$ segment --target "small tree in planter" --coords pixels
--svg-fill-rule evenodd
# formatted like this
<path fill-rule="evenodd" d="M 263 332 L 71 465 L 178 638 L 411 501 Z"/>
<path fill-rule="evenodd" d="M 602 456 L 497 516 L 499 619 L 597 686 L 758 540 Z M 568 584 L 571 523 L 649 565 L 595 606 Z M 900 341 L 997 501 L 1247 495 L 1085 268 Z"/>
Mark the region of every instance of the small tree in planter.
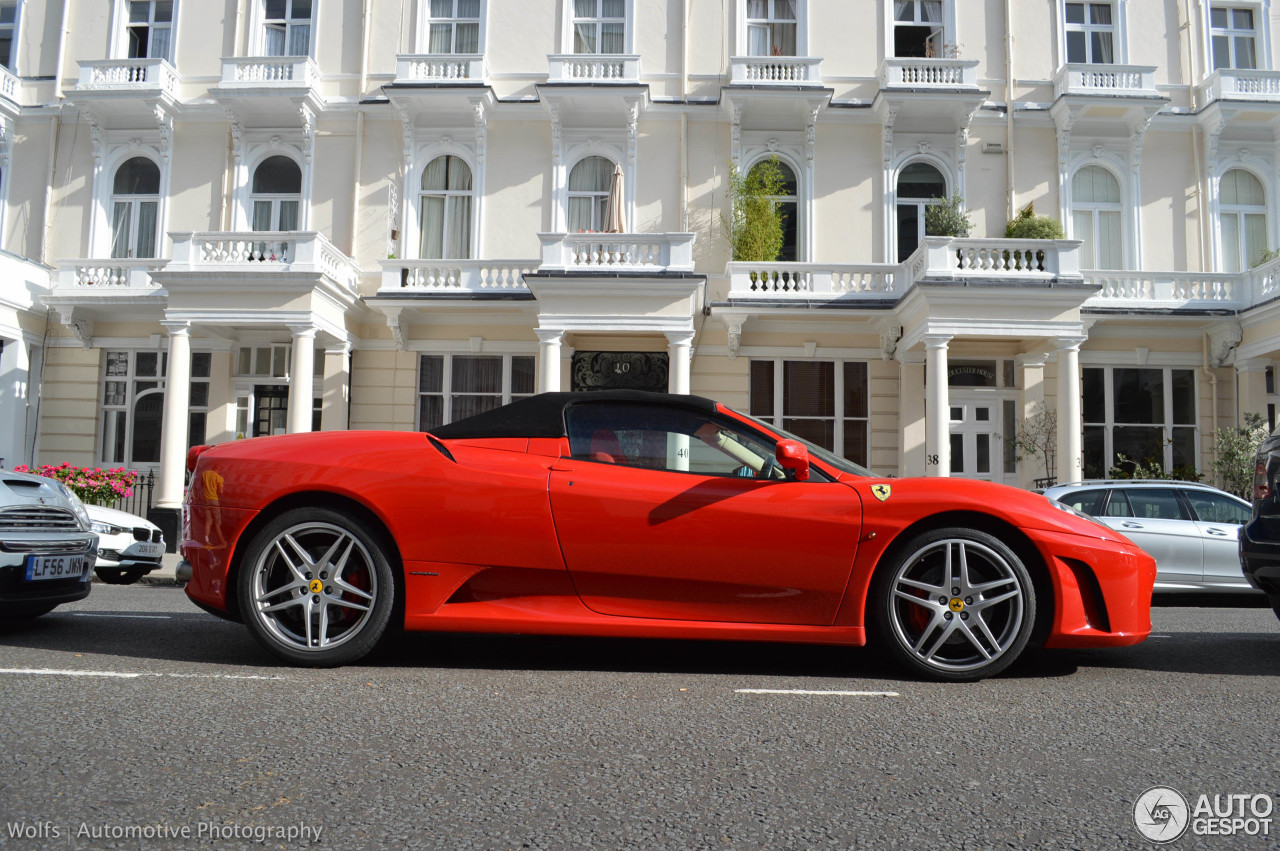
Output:
<path fill-rule="evenodd" d="M 780 254 L 783 244 L 783 213 L 774 200 L 783 190 L 785 179 L 776 157 L 757 164 L 744 175 L 734 164 L 730 163 L 728 181 L 730 212 L 722 215 L 722 223 L 730 239 L 733 260 L 744 262 L 774 262 Z"/>
<path fill-rule="evenodd" d="M 1249 412 L 1244 414 L 1242 423 L 1235 427 L 1222 427 L 1217 430 L 1217 456 L 1212 466 L 1212 470 L 1222 489 L 1247 500 L 1252 498 L 1256 455 L 1258 447 L 1268 434 L 1265 421 L 1257 413 Z"/>
<path fill-rule="evenodd" d="M 969 236 L 972 226 L 972 221 L 964 209 L 962 197 L 958 193 L 948 198 L 944 198 L 925 207 L 925 233 L 929 236 L 940 236 L 964 238 Z"/>
<path fill-rule="evenodd" d="M 1038 463 L 1045 473 L 1044 480 L 1056 480 L 1057 418 L 1056 410 L 1050 409 L 1042 403 L 1037 403 L 1034 413 L 1021 424 L 1014 439 L 1019 461 L 1029 459 Z"/>
<path fill-rule="evenodd" d="M 1030 239 L 1049 239 L 1054 240 L 1065 239 L 1065 233 L 1062 224 L 1052 217 L 1035 215 L 1034 204 L 1030 203 L 1012 220 L 1006 226 L 1005 238 Z"/>

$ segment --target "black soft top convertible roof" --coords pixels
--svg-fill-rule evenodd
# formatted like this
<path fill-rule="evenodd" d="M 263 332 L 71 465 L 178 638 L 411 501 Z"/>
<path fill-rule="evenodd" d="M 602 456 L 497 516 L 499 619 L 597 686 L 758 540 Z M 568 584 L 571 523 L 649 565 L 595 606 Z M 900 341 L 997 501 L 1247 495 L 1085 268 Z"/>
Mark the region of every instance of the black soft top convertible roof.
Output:
<path fill-rule="evenodd" d="M 665 394 L 631 390 L 607 390 L 587 392 L 556 392 L 544 393 L 515 401 L 507 405 L 434 429 L 431 434 L 440 439 L 489 438 L 553 438 L 566 436 L 564 412 L 565 408 L 576 403 L 629 402 L 669 405 L 711 413 L 716 410 L 716 403 L 706 398 L 687 395 Z"/>

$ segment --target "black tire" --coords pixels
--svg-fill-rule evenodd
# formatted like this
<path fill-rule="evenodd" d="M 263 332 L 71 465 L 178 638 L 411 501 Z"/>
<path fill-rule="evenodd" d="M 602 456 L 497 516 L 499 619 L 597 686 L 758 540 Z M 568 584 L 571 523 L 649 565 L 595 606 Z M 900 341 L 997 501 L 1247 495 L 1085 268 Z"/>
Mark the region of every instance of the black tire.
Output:
<path fill-rule="evenodd" d="M 127 569 L 123 571 L 121 579 L 122 584 L 134 584 L 149 572 L 144 569 Z"/>
<path fill-rule="evenodd" d="M 100 580 L 107 584 L 118 585 L 129 584 L 125 577 L 125 570 L 121 568 L 109 568 L 99 567 L 95 569 L 95 573 Z"/>
<path fill-rule="evenodd" d="M 1033 579 L 1016 553 L 993 535 L 973 529 L 943 528 L 921 534 L 899 545 L 875 573 L 868 602 L 871 640 L 902 666 L 936 680 L 963 682 L 994 676 L 1011 664 L 1026 647 L 1036 622 L 1036 594 Z"/>
<path fill-rule="evenodd" d="M 1274 613 L 1276 614 L 1277 618 L 1280 618 L 1280 597 L 1273 597 L 1270 601 Z"/>
<path fill-rule="evenodd" d="M 274 655 L 293 664 L 328 668 L 355 662 L 374 649 L 387 630 L 396 599 L 396 579 L 382 542 L 358 517 L 325 508 L 297 508 L 280 515 L 256 534 L 248 547 L 238 575 L 237 592 L 241 615 L 254 638 Z"/>

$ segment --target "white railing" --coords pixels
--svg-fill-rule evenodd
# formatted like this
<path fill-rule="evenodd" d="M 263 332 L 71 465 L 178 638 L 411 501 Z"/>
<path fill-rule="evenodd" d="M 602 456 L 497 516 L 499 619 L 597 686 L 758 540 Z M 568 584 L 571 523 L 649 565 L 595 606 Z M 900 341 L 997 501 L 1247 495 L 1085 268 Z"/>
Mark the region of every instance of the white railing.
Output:
<path fill-rule="evenodd" d="M 1246 289 L 1245 275 L 1186 272 L 1162 272 L 1099 270 L 1089 270 L 1084 273 L 1085 280 L 1099 287 L 1099 292 L 1084 303 L 1093 306 L 1128 306 L 1154 308 L 1204 307 L 1231 308 L 1239 306 L 1242 291 Z"/>
<path fill-rule="evenodd" d="M 879 75 L 879 85 L 881 89 L 902 88 L 968 88 L 977 89 L 977 72 L 978 60 L 965 60 L 942 58 L 886 58 L 881 65 Z"/>
<path fill-rule="evenodd" d="M 822 86 L 821 58 L 809 57 L 777 56 L 760 57 L 747 56 L 745 57 L 731 57 L 730 62 L 730 79 L 733 84 L 768 85 L 807 85 Z"/>
<path fill-rule="evenodd" d="M 394 294 L 408 290 L 455 295 L 521 293 L 529 292 L 522 275 L 536 270 L 537 260 L 382 260 L 382 280 L 380 294 Z"/>
<path fill-rule="evenodd" d="M 159 90 L 172 94 L 176 94 L 180 79 L 175 69 L 165 59 L 151 58 L 81 61 L 77 86 L 78 90 L 124 89 L 133 90 Z"/>
<path fill-rule="evenodd" d="M 159 285 L 152 280 L 151 273 L 165 267 L 167 260 L 152 258 L 139 259 L 83 259 L 63 261 L 59 266 L 57 285 L 61 287 L 81 289 L 127 288 L 132 289 L 157 289 Z"/>
<path fill-rule="evenodd" d="M 0 94 L 12 101 L 17 101 L 18 79 L 6 68 L 0 68 Z"/>
<path fill-rule="evenodd" d="M 1079 257 L 1080 240 L 986 239 L 939 237 L 924 237 L 916 251 L 905 263 L 911 282 L 927 279 L 995 279 L 1025 281 L 1071 280 L 1080 282 Z"/>
<path fill-rule="evenodd" d="M 575 234 L 553 233 L 541 233 L 537 234 L 542 246 L 541 271 L 583 271 L 692 272 L 694 267 L 692 253 L 694 233 L 621 234 L 587 233 Z"/>
<path fill-rule="evenodd" d="M 237 57 L 223 58 L 221 85 L 226 86 L 270 86 L 283 84 L 302 87 L 312 87 L 319 76 L 316 65 L 309 57 L 301 56 L 281 57 Z"/>
<path fill-rule="evenodd" d="M 1066 64 L 1054 79 L 1054 96 L 1089 94 L 1098 95 L 1121 95 L 1159 97 L 1154 78 L 1155 67 L 1149 66 Z"/>
<path fill-rule="evenodd" d="M 548 83 L 605 83 L 638 84 L 640 80 L 640 59 L 638 55 L 595 55 L 562 54 L 548 55 L 549 67 Z"/>
<path fill-rule="evenodd" d="M 1213 72 L 1199 88 L 1200 104 L 1220 100 L 1280 101 L 1280 71 L 1239 69 L 1229 69 L 1223 68 Z"/>
<path fill-rule="evenodd" d="M 318 232 L 205 232 L 171 234 L 173 241 L 173 260 L 168 269 L 172 271 L 221 271 L 239 274 L 250 272 L 269 274 L 280 272 L 307 272 L 323 274 L 350 291 L 357 291 L 359 274 L 356 264 Z"/>
<path fill-rule="evenodd" d="M 725 267 L 730 285 L 729 298 L 756 298 L 802 300 L 814 298 L 837 299 L 881 299 L 896 300 L 900 295 L 895 286 L 900 267 L 896 264 L 830 265 L 799 263 L 757 263 L 731 262 Z"/>
<path fill-rule="evenodd" d="M 488 76 L 487 64 L 483 55 L 425 54 L 406 54 L 397 56 L 396 84 L 408 84 L 424 82 L 484 82 Z"/>

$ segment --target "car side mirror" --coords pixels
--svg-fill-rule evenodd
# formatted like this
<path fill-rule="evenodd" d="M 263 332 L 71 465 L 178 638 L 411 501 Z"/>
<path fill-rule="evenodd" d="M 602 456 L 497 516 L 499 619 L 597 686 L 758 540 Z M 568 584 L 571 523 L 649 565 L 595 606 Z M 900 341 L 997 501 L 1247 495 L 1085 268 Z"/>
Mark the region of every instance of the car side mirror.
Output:
<path fill-rule="evenodd" d="M 775 455 L 777 462 L 789 475 L 794 481 L 808 481 L 810 476 L 810 460 L 807 448 L 804 444 L 794 440 L 784 440 L 777 443 Z"/>

